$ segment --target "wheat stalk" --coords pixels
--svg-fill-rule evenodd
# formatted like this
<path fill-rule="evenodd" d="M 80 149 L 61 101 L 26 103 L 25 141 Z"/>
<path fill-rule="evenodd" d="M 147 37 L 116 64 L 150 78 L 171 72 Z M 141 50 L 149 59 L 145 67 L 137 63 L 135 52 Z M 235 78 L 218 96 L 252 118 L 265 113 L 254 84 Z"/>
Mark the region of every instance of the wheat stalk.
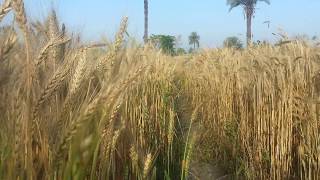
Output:
<path fill-rule="evenodd" d="M 64 64 L 66 65 L 62 65 L 60 69 L 58 69 L 49 82 L 43 90 L 38 100 L 37 101 L 32 114 L 32 134 L 35 139 L 36 142 L 37 140 L 36 136 L 37 137 L 40 137 L 41 139 L 41 134 L 38 120 L 38 116 L 40 108 L 46 100 L 52 96 L 59 88 L 63 83 L 63 82 L 69 74 L 70 73 L 70 69 L 69 64 Z M 38 132 L 38 136 L 37 135 Z"/>
<path fill-rule="evenodd" d="M 25 158 L 24 167 L 26 168 L 32 166 L 31 157 L 31 153 L 28 147 L 28 142 L 29 128 L 29 121 L 31 121 L 32 117 L 30 117 L 31 113 L 32 112 L 31 107 L 33 103 L 32 97 L 32 89 L 33 89 L 32 85 L 33 79 L 34 65 L 32 60 L 31 59 L 31 48 L 29 32 L 25 10 L 23 0 L 11 0 L 11 4 L 13 9 L 15 13 L 15 20 L 18 24 L 18 25 L 22 32 L 24 37 L 24 43 L 26 55 L 26 67 L 25 69 L 27 77 L 26 88 L 26 104 L 27 108 L 26 112 L 25 129 L 24 135 L 26 136 L 25 139 Z M 32 173 L 30 171 L 28 177 L 30 177 Z"/>
<path fill-rule="evenodd" d="M 81 127 L 87 122 L 91 119 L 93 118 L 100 106 L 104 103 L 106 103 L 107 104 L 103 106 L 105 107 L 111 107 L 112 105 L 117 99 L 122 92 L 128 87 L 129 83 L 133 81 L 142 72 L 143 68 L 139 68 L 139 69 L 123 81 L 119 83 L 119 86 L 116 86 L 115 90 L 111 91 L 101 92 L 99 96 L 92 102 L 89 104 L 85 110 L 83 115 L 79 117 L 76 121 L 72 122 L 70 127 L 65 135 L 62 139 L 62 141 L 59 146 L 56 155 L 56 162 L 57 162 L 56 166 L 59 167 L 62 163 L 63 152 L 66 150 L 67 146 L 72 139 Z"/>
<path fill-rule="evenodd" d="M 57 125 L 57 129 L 61 129 L 64 123 L 63 121 L 68 113 L 67 111 L 71 109 L 70 108 L 72 104 L 72 100 L 76 94 L 77 90 L 78 91 L 81 84 L 81 81 L 85 78 L 84 75 L 86 67 L 87 49 L 83 49 L 80 53 L 80 57 L 75 70 L 73 77 L 71 78 L 71 82 L 69 86 L 69 91 L 65 100 L 62 107 L 62 110 L 60 118 L 58 120 Z M 78 53 L 74 56 L 77 57 L 78 57 Z"/>

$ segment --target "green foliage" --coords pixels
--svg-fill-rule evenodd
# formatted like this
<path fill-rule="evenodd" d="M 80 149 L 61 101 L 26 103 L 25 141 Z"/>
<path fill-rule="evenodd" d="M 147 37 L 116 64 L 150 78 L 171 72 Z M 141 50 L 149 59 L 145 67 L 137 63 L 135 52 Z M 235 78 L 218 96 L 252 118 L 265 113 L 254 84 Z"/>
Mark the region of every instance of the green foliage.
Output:
<path fill-rule="evenodd" d="M 152 35 L 150 38 L 151 43 L 157 48 L 161 49 L 164 53 L 171 55 L 173 55 L 175 52 L 175 38 L 174 36 L 166 35 Z"/>
<path fill-rule="evenodd" d="M 230 48 L 241 49 L 243 48 L 243 44 L 239 38 L 235 36 L 231 36 L 233 37 L 229 37 L 225 39 L 223 44 L 224 46 L 225 47 Z"/>
<path fill-rule="evenodd" d="M 187 53 L 185 49 L 183 48 L 179 48 L 176 50 L 176 54 L 179 55 L 183 55 Z"/>

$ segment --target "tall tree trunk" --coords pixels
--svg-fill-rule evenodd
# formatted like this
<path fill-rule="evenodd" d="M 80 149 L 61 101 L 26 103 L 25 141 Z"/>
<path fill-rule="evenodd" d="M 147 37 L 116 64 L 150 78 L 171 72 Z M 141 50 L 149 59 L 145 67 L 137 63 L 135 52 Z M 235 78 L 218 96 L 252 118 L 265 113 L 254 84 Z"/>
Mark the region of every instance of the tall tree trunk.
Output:
<path fill-rule="evenodd" d="M 246 7 L 246 13 L 247 29 L 247 46 L 248 48 L 251 44 L 252 40 L 252 19 L 254 11 L 254 8 L 252 7 Z"/>
<path fill-rule="evenodd" d="M 194 41 L 194 51 L 196 48 L 196 43 Z"/>
<path fill-rule="evenodd" d="M 148 0 L 144 0 L 144 22 L 145 20 L 144 25 L 144 35 L 143 40 L 144 38 L 144 43 L 147 43 L 148 41 Z"/>

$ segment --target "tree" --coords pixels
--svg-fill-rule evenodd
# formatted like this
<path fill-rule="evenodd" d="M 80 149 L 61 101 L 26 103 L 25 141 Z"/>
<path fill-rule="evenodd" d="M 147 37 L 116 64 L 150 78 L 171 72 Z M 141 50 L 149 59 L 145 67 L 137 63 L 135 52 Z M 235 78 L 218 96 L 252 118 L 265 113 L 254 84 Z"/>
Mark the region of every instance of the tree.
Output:
<path fill-rule="evenodd" d="M 175 51 L 175 38 L 174 36 L 166 35 L 152 35 L 150 38 L 151 43 L 157 48 L 161 49 L 164 53 L 172 55 L 174 55 Z"/>
<path fill-rule="evenodd" d="M 144 0 L 144 35 L 143 40 L 144 38 L 144 43 L 147 43 L 148 41 L 148 0 Z"/>
<path fill-rule="evenodd" d="M 258 1 L 262 1 L 268 4 L 270 4 L 270 0 L 227 0 L 227 5 L 231 6 L 230 7 L 229 11 L 236 7 L 241 6 L 243 7 L 247 24 L 247 45 L 248 47 L 251 43 L 252 37 L 252 19 L 255 12 L 256 5 Z"/>
<path fill-rule="evenodd" d="M 317 34 L 316 36 L 315 34 L 312 38 L 313 42 L 314 41 L 318 40 Z"/>
<path fill-rule="evenodd" d="M 200 36 L 196 33 L 198 32 L 192 32 L 189 37 L 189 44 L 192 45 L 193 45 L 195 51 L 197 45 L 198 49 L 199 48 L 199 44 Z"/>
<path fill-rule="evenodd" d="M 224 44 L 223 42 L 224 47 L 231 48 L 240 49 L 244 46 L 243 45 L 241 41 L 238 37 L 234 36 L 230 37 L 229 37 L 225 39 Z"/>

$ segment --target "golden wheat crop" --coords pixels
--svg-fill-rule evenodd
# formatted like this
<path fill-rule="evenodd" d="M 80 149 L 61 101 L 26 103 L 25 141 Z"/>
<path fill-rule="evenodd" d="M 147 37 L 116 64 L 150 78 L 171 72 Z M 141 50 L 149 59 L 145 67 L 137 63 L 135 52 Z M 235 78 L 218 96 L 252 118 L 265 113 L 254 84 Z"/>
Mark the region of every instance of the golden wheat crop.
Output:
<path fill-rule="evenodd" d="M 65 27 L 60 25 L 54 11 L 50 14 L 45 22 L 28 22 L 22 0 L 5 1 L 0 10 L 0 20 L 12 9 L 15 13 L 18 26 L 1 28 L 0 35 L 0 179 L 181 179 L 196 178 L 191 172 L 195 161 L 200 161 L 220 164 L 230 178 L 249 179 L 320 179 L 320 49 L 295 42 L 275 46 L 263 45 L 242 50 L 228 49 L 212 49 L 188 56 L 174 57 L 163 54 L 149 44 L 142 48 L 137 44 L 131 45 L 126 39 L 125 33 L 127 28 L 128 18 L 124 18 L 113 43 L 109 46 L 99 42 L 91 45 L 81 44 L 65 31 Z M 19 30 L 23 35 L 23 41 L 17 41 Z"/>

